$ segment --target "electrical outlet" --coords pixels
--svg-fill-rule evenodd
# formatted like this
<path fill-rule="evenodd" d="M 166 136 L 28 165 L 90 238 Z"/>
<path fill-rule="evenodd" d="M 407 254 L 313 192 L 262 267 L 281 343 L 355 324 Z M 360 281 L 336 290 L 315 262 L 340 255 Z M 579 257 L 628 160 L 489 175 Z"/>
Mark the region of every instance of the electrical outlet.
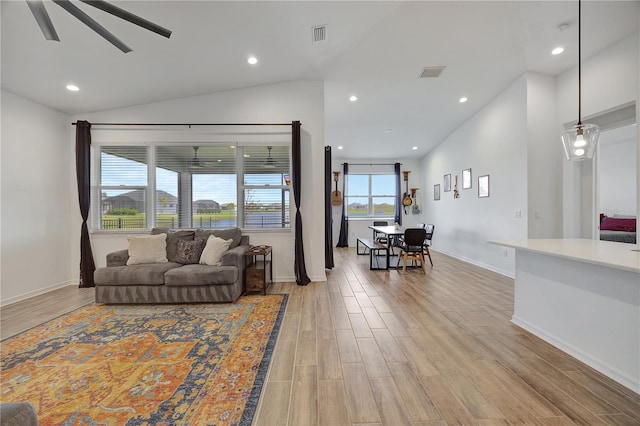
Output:
<path fill-rule="evenodd" d="M 508 257 L 508 251 L 507 249 L 503 249 L 503 255 L 505 258 Z"/>
<path fill-rule="evenodd" d="M 514 213 L 514 218 L 521 218 L 522 216 L 522 211 L 520 210 L 515 210 Z"/>
<path fill-rule="evenodd" d="M 540 212 L 539 210 L 535 210 L 534 213 L 534 218 L 536 219 L 540 219 Z"/>

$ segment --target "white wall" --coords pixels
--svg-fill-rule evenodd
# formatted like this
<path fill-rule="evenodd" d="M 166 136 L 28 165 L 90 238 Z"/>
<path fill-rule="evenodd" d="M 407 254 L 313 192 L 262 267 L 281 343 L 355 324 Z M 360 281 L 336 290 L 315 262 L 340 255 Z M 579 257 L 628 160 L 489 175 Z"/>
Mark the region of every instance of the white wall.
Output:
<path fill-rule="evenodd" d="M 422 187 L 427 188 L 423 212 L 425 221 L 435 224 L 433 249 L 507 275 L 513 275 L 514 269 L 513 251 L 486 243 L 490 240 L 506 240 L 527 238 L 527 78 L 523 75 L 453 133 L 422 160 L 422 168 L 424 177 Z M 443 192 L 443 175 L 450 173 L 454 176 L 468 168 L 472 168 L 472 189 L 461 190 L 459 199 L 453 199 L 453 192 Z M 490 174 L 490 198 L 478 198 L 478 176 Z M 433 188 L 435 184 L 441 184 L 441 200 L 433 201 Z M 521 216 L 516 219 L 517 211 Z"/>
<path fill-rule="evenodd" d="M 637 112 L 640 98 L 638 57 L 640 37 L 637 33 L 583 61 L 582 66 L 582 113 L 584 122 L 588 122 L 588 118 L 624 105 L 635 102 Z M 598 219 L 596 201 L 594 196 L 596 183 L 594 166 L 592 161 L 573 162 L 563 161 L 563 236 L 569 238 L 591 238 L 595 236 Z M 556 77 L 558 124 L 572 123 L 577 121 L 578 94 L 577 89 L 577 68 L 574 68 Z"/>
<path fill-rule="evenodd" d="M 303 223 L 305 258 L 307 273 L 314 282 L 326 280 L 324 265 L 324 197 L 323 168 L 324 148 L 324 83 L 317 81 L 297 81 L 254 87 L 106 111 L 79 115 L 73 118 L 93 122 L 215 123 L 289 123 L 295 119 L 302 122 L 302 200 L 301 211 Z M 219 140 L 226 137 L 230 142 L 243 138 L 250 140 L 253 136 L 233 134 L 236 129 L 225 128 L 231 135 L 221 136 L 219 127 L 215 131 L 202 128 L 187 130 L 168 129 L 144 131 L 130 129 L 114 130 L 92 129 L 93 141 L 120 141 L 130 143 L 145 141 L 170 141 L 178 143 L 189 143 L 195 141 Z M 246 231 L 252 244 L 268 244 L 273 246 L 274 274 L 276 281 L 294 281 L 294 234 L 292 225 L 291 231 L 277 232 Z M 97 266 L 104 266 L 106 253 L 127 247 L 126 234 L 112 235 L 93 233 L 92 245 Z M 79 240 L 80 217 L 79 213 L 73 222 L 74 238 Z M 281 126 L 278 131 L 287 131 L 286 135 L 268 136 L 290 142 L 290 130 Z M 78 248 L 74 247 L 71 264 L 79 262 Z M 296 215 L 292 207 L 292 219 Z"/>
<path fill-rule="evenodd" d="M 371 166 L 350 166 L 349 173 L 375 173 L 381 171 L 389 171 L 393 174 L 393 166 L 375 166 L 380 163 L 391 164 L 398 162 L 401 163 L 401 170 L 406 170 L 410 171 L 408 178 L 408 188 L 419 188 L 416 194 L 417 204 L 422 207 L 424 203 L 424 187 L 422 184 L 423 178 L 420 160 L 416 158 L 412 158 L 368 159 L 364 158 L 352 159 L 346 159 L 336 156 L 336 151 L 332 151 L 332 170 L 341 172 L 338 184 L 338 189 L 342 192 L 344 175 L 342 173 L 342 163 L 346 162 L 354 164 L 371 164 Z M 373 224 L 373 219 L 366 219 L 352 218 L 349 222 L 349 227 L 348 242 L 350 247 L 355 247 L 357 238 L 361 237 L 372 238 L 372 231 L 367 227 Z M 332 225 L 333 244 L 335 248 L 339 238 L 341 222 L 342 206 L 332 206 L 333 227 Z M 402 226 L 412 226 L 419 222 L 423 222 L 424 214 L 414 215 L 409 207 L 409 213 L 405 215 L 403 209 L 402 220 Z M 404 181 L 402 181 L 402 192 L 404 193 L 406 186 Z M 380 220 L 388 220 L 390 225 L 394 223 L 393 218 L 387 219 Z M 335 182 L 331 188 L 335 189 Z"/>
<path fill-rule="evenodd" d="M 631 215 L 637 215 L 636 185 L 638 185 L 636 177 L 636 153 L 637 147 L 636 138 L 605 144 L 604 140 L 605 134 L 600 135 L 602 139 L 599 145 L 598 161 L 599 189 L 599 212 L 609 216 L 616 214 Z"/>
<path fill-rule="evenodd" d="M 74 142 L 70 137 L 71 117 L 36 103 L 3 91 L 1 108 L 2 120 L 1 136 L 2 140 L 1 175 L 2 194 L 1 271 L 1 289 L 0 302 L 3 306 L 71 283 L 71 264 L 79 269 L 79 261 L 71 262 L 70 249 L 73 241 L 79 243 L 79 237 L 74 239 L 70 230 L 70 212 L 74 201 L 77 210 L 77 197 L 73 199 L 68 183 L 75 174 L 75 163 L 72 154 Z"/>
<path fill-rule="evenodd" d="M 559 136 L 561 129 L 556 122 L 555 93 L 555 79 L 551 76 L 532 73 L 527 73 L 527 136 L 528 140 L 527 157 L 528 238 L 562 238 L 562 185 L 558 185 L 562 180 L 562 165 L 563 151 Z"/>

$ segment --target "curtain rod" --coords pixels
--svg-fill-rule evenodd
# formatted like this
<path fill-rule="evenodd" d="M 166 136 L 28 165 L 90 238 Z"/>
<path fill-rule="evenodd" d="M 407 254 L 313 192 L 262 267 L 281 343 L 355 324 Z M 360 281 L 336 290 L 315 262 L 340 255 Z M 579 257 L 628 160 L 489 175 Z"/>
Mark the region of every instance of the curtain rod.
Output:
<path fill-rule="evenodd" d="M 188 126 L 189 128 L 192 126 L 292 126 L 292 123 L 90 123 L 91 125 L 102 126 Z M 77 125 L 77 122 L 72 123 L 73 126 Z"/>
<path fill-rule="evenodd" d="M 366 165 L 370 166 L 377 165 L 381 165 L 388 166 L 386 165 L 392 166 L 396 164 L 394 163 L 341 163 L 341 165 L 347 164 L 350 165 Z M 402 163 L 398 163 L 401 165 L 402 165 Z"/>

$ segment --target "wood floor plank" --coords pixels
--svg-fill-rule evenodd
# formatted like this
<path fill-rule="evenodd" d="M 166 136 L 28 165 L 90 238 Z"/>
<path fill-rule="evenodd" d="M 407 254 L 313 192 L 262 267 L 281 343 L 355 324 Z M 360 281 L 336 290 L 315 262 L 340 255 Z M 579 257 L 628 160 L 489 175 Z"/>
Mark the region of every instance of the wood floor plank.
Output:
<path fill-rule="evenodd" d="M 578 424 L 599 425 L 606 425 L 606 422 L 594 414 L 590 412 L 567 394 L 553 384 L 545 377 L 539 374 L 519 374 L 524 382 L 541 394 L 548 400 L 573 422 Z"/>
<path fill-rule="evenodd" d="M 317 342 L 315 330 L 309 331 L 303 331 L 301 330 L 299 334 L 298 343 L 296 348 L 295 365 L 299 366 L 308 365 L 317 365 L 317 349 L 316 344 Z"/>
<path fill-rule="evenodd" d="M 299 330 L 300 316 L 293 314 L 285 314 L 282 323 L 278 337 L 278 340 L 297 340 Z"/>
<path fill-rule="evenodd" d="M 357 301 L 356 297 L 343 296 L 345 307 L 347 311 L 347 313 L 352 314 L 361 314 L 362 312 L 360 306 Z"/>
<path fill-rule="evenodd" d="M 336 335 L 337 343 L 341 361 L 343 363 L 361 363 L 362 360 L 355 336 L 351 330 L 336 330 Z"/>
<path fill-rule="evenodd" d="M 382 421 L 383 425 L 403 425 L 411 423 L 406 414 L 406 409 L 395 382 L 392 377 L 380 377 L 378 378 L 371 378 L 370 381 L 374 397 L 380 413 L 382 417 Z"/>
<path fill-rule="evenodd" d="M 445 422 L 448 424 L 465 425 L 472 425 L 476 424 L 475 420 L 472 415 L 458 399 L 454 395 L 449 388 L 442 377 L 438 376 L 433 376 L 429 377 L 420 377 L 420 380 L 425 389 L 428 396 L 432 401 Z"/>
<path fill-rule="evenodd" d="M 411 364 L 417 375 L 424 376 L 434 376 L 440 374 L 436 366 L 426 358 L 424 348 L 417 344 L 412 337 L 395 337 L 398 344 L 404 355 Z"/>
<path fill-rule="evenodd" d="M 427 422 L 442 419 L 430 398 L 428 396 L 418 378 L 407 363 L 403 362 L 393 362 L 387 364 L 398 387 L 398 392 L 404 403 L 407 418 L 412 422 Z"/>
<path fill-rule="evenodd" d="M 260 407 L 254 422 L 255 426 L 286 426 L 288 421 L 289 397 L 291 389 L 291 381 L 286 382 L 267 382 L 261 398 Z"/>
<path fill-rule="evenodd" d="M 349 318 L 351 323 L 352 330 L 356 338 L 361 337 L 373 337 L 370 327 L 362 313 L 355 314 L 349 314 Z"/>
<path fill-rule="evenodd" d="M 268 380 L 273 381 L 292 381 L 293 369 L 295 361 L 297 340 L 279 340 L 276 345 L 273 355 L 269 370 Z"/>
<path fill-rule="evenodd" d="M 318 376 L 319 380 L 333 380 L 342 379 L 342 375 L 340 355 L 338 349 L 337 339 L 324 339 L 322 340 L 318 340 L 317 350 L 318 358 Z"/>
<path fill-rule="evenodd" d="M 32 297 L 9 305 L 3 306 L 0 310 L 0 339 L 3 340 L 38 325 L 92 302 L 95 300 L 95 289 L 91 288 L 79 288 L 76 286 L 66 286 L 50 292 Z"/>
<path fill-rule="evenodd" d="M 317 386 L 317 373 L 315 365 L 306 365 L 304 366 L 296 366 L 294 370 L 294 378 L 292 382 L 292 388 L 288 420 L 289 425 L 318 425 Z"/>
<path fill-rule="evenodd" d="M 390 377 L 391 373 L 388 368 L 385 360 L 375 340 L 372 336 L 371 338 L 356 338 L 359 350 L 369 377 L 371 378 L 378 377 Z"/>
<path fill-rule="evenodd" d="M 366 320 L 368 324 L 371 329 L 379 329 L 386 328 L 386 325 L 381 317 L 375 307 L 362 307 L 362 311 Z"/>
<path fill-rule="evenodd" d="M 318 380 L 318 399 L 319 425 L 325 426 L 346 425 L 350 424 L 349 416 L 347 408 L 346 397 L 343 380 Z"/>
<path fill-rule="evenodd" d="M 361 363 L 349 363 L 343 365 L 344 382 L 346 391 L 348 412 L 352 423 L 373 423 L 381 421 L 381 417 L 379 412 L 377 406 L 364 365 Z"/>
<path fill-rule="evenodd" d="M 405 357 L 391 333 L 386 329 L 373 329 L 372 332 L 380 350 L 384 358 L 387 362 L 406 362 L 407 358 Z"/>

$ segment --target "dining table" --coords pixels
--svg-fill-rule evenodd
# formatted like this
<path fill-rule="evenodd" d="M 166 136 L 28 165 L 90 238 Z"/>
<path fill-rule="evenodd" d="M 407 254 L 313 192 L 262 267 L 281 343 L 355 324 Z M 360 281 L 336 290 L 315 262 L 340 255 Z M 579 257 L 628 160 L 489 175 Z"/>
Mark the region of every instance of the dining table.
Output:
<path fill-rule="evenodd" d="M 392 242 L 397 239 L 397 237 L 404 235 L 405 228 L 401 226 L 397 227 L 395 225 L 381 226 L 371 225 L 367 227 L 375 232 L 373 233 L 378 233 L 386 235 L 387 244 L 386 265 L 388 270 L 390 266 L 390 262 L 391 250 Z"/>

